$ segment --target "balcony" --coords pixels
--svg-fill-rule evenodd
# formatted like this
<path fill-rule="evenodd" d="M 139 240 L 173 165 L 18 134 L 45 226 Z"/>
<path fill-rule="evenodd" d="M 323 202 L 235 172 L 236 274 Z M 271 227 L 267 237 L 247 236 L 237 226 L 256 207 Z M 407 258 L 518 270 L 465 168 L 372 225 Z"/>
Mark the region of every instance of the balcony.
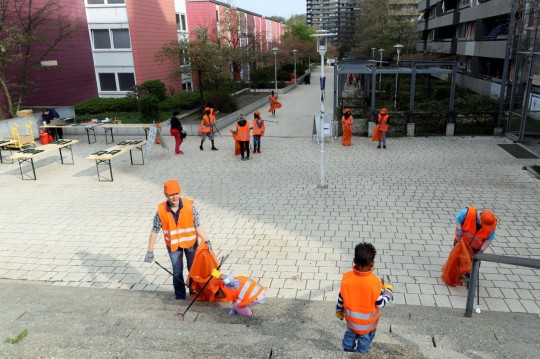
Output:
<path fill-rule="evenodd" d="M 458 41 L 456 53 L 460 55 L 478 57 L 495 58 L 504 59 L 507 42 L 507 36 L 502 36 L 491 39 L 484 37 L 482 41 Z"/>
<path fill-rule="evenodd" d="M 467 22 L 485 18 L 493 17 L 510 13 L 511 9 L 512 0 L 489 0 L 478 5 L 466 8 L 461 10 L 460 17 L 460 23 Z"/>
<path fill-rule="evenodd" d="M 448 26 L 453 24 L 454 13 L 454 9 L 450 11 L 446 12 L 439 16 L 429 20 L 428 25 L 428 29 L 433 29 Z"/>
<path fill-rule="evenodd" d="M 433 41 L 429 41 L 427 42 L 426 51 L 433 52 L 433 53 L 452 54 L 452 45 L 455 41 L 457 39 L 442 39 L 444 40 Z"/>

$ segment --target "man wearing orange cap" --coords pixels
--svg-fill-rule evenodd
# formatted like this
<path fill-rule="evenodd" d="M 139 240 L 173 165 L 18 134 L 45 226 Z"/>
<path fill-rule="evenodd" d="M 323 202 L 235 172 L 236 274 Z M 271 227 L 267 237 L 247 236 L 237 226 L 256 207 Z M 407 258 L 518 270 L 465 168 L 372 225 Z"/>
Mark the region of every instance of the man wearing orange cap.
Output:
<path fill-rule="evenodd" d="M 216 123 L 215 116 L 211 116 L 211 109 L 205 106 L 204 113 L 200 127 L 200 132 L 202 136 L 200 147 L 201 152 L 203 149 L 203 144 L 207 137 L 211 140 L 212 146 L 211 150 L 219 150 L 215 146 L 214 142 L 213 127 Z"/>
<path fill-rule="evenodd" d="M 492 243 L 495 237 L 495 232 L 497 220 L 494 214 L 488 210 L 479 210 L 472 206 L 460 210 L 456 217 L 456 225 L 454 247 L 460 240 L 465 240 L 472 250 L 473 253 L 483 253 Z M 460 279 L 464 282 L 467 282 L 471 274 L 467 273 Z"/>
<path fill-rule="evenodd" d="M 384 149 L 386 149 L 386 140 L 387 134 L 389 127 L 389 116 L 386 108 L 382 108 L 380 114 L 378 114 L 378 123 L 379 129 L 378 147 L 376 148 L 381 148 L 381 142 Z"/>
<path fill-rule="evenodd" d="M 350 146 L 351 144 L 352 133 L 353 123 L 353 118 L 351 114 L 351 112 L 349 108 L 345 108 L 344 113 L 341 120 L 342 122 L 342 128 L 343 132 L 342 143 L 343 146 Z"/>
<path fill-rule="evenodd" d="M 263 119 L 262 119 L 259 111 L 255 111 L 254 114 L 254 118 L 252 119 L 253 137 L 254 148 L 253 153 L 261 153 L 260 149 L 261 143 L 261 137 L 263 137 L 265 133 L 265 124 Z"/>
<path fill-rule="evenodd" d="M 194 205 L 193 200 L 182 197 L 182 193 L 181 188 L 177 180 L 167 180 L 164 184 L 164 192 L 166 200 L 158 205 L 158 209 L 153 221 L 153 225 L 149 239 L 148 249 L 144 259 L 145 262 L 151 263 L 154 259 L 153 250 L 160 230 L 163 230 L 163 235 L 171 261 L 173 269 L 173 285 L 176 299 L 186 299 L 186 294 L 185 285 L 183 281 L 183 259 L 182 254 L 185 253 L 188 271 L 191 269 L 194 257 L 198 244 L 201 240 L 208 242 L 206 234 L 203 228 L 200 224 L 199 215 Z"/>

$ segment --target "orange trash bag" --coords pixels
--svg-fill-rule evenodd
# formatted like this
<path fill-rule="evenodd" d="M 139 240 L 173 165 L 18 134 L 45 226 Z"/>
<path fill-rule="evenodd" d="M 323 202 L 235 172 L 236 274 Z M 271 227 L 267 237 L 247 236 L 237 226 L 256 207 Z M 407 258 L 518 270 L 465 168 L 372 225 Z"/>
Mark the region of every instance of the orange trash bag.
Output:
<path fill-rule="evenodd" d="M 161 144 L 160 140 L 157 134 L 157 130 L 156 132 L 155 140 L 155 144 Z M 157 129 L 159 129 L 160 132 L 162 128 L 161 125 L 162 124 L 157 123 L 159 124 L 156 124 Z"/>
<path fill-rule="evenodd" d="M 188 275 L 188 280 L 187 282 L 191 289 L 195 291 L 200 292 L 208 280 L 212 278 L 212 279 L 197 299 L 199 301 L 228 301 L 224 298 L 215 298 L 215 294 L 220 288 L 221 284 L 221 280 L 213 278 L 211 275 L 212 270 L 219 267 L 219 263 L 215 255 L 208 246 L 204 240 L 198 245 L 191 268 Z M 190 299 L 194 298 L 196 294 L 191 294 Z"/>
<path fill-rule="evenodd" d="M 276 101 L 274 101 L 271 105 L 269 110 L 267 111 L 270 112 L 271 112 L 277 109 L 278 109 L 282 108 L 282 104 L 280 102 Z"/>
<path fill-rule="evenodd" d="M 373 131 L 372 138 L 372 142 L 378 141 L 382 139 L 382 137 L 380 131 L 380 124 L 377 124 L 374 129 Z"/>
<path fill-rule="evenodd" d="M 473 253 L 469 244 L 465 241 L 461 240 L 455 245 L 450 253 L 448 258 L 442 269 L 441 279 L 449 286 L 453 287 L 457 285 L 463 285 L 460 279 L 464 274 L 471 272 Z"/>
<path fill-rule="evenodd" d="M 234 154 L 235 156 L 240 155 L 241 150 L 240 149 L 240 144 L 238 140 L 237 133 L 231 129 L 228 131 L 230 131 L 235 142 Z"/>

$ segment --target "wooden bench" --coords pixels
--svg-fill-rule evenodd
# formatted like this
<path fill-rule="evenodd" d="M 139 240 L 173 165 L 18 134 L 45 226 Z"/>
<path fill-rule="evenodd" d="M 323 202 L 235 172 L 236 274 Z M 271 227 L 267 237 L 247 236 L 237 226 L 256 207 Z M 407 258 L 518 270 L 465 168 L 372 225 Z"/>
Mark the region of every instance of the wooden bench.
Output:
<path fill-rule="evenodd" d="M 110 173 L 110 179 L 105 178 L 103 181 L 113 181 L 113 175 L 111 163 L 112 159 L 125 153 L 129 152 L 130 155 L 131 165 L 144 165 L 144 159 L 143 146 L 145 146 L 147 142 L 146 140 L 127 140 L 129 141 L 124 141 L 113 147 L 100 151 L 94 153 L 87 157 L 87 159 L 96 161 L 96 168 L 98 176 L 98 180 L 102 182 L 102 177 L 99 170 L 99 165 L 103 164 L 108 165 Z M 142 163 L 133 163 L 132 150 L 135 149 L 141 151 Z"/>
<path fill-rule="evenodd" d="M 12 145 L 16 142 L 13 140 L 0 140 L 0 163 L 4 164 L 3 163 L 2 150 L 8 149 L 10 152 L 10 154 L 12 154 L 12 150 L 10 147 L 10 145 Z M 14 162 L 13 159 L 10 163 L 9 161 L 10 164 Z"/>
<path fill-rule="evenodd" d="M 51 151 L 58 150 L 60 155 L 61 164 L 65 164 L 62 153 L 62 149 L 66 148 L 70 150 L 71 154 L 72 162 L 67 164 L 74 164 L 73 154 L 72 149 L 72 145 L 79 142 L 76 140 L 63 139 L 61 140 L 54 141 L 46 145 L 44 145 L 34 148 L 30 148 L 19 151 L 9 157 L 9 158 L 13 160 L 18 159 L 22 179 L 25 180 L 24 175 L 22 169 L 22 164 L 26 162 L 30 162 L 32 167 L 33 177 L 28 179 L 36 180 L 37 179 L 35 171 L 34 162 L 34 158 L 45 154 Z"/>

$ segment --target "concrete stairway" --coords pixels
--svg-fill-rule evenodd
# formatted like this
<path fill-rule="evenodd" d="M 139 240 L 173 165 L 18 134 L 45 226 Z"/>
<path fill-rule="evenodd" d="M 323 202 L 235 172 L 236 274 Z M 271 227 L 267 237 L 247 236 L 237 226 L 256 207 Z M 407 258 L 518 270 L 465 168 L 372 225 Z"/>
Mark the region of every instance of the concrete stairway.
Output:
<path fill-rule="evenodd" d="M 341 339 L 346 325 L 334 317 L 334 303 L 280 299 L 270 299 L 269 304 L 254 308 L 254 317 L 228 316 L 229 304 L 197 303 L 190 309 L 184 321 L 175 315 L 177 311 L 184 309 L 189 302 L 172 300 L 172 293 L 157 293 L 102 289 L 60 287 L 40 283 L 7 281 L 1 280 L 0 358 L 273 358 L 350 358 L 359 356 L 341 351 Z M 538 336 L 540 329 L 540 320 L 537 315 L 524 315 L 486 312 L 472 319 L 463 317 L 463 311 L 433 308 L 393 305 L 385 310 L 376 337 L 374 346 L 367 358 L 534 358 L 540 351 Z M 4 343 L 5 338 L 14 338 L 26 328 L 29 335 L 16 344 Z"/>

